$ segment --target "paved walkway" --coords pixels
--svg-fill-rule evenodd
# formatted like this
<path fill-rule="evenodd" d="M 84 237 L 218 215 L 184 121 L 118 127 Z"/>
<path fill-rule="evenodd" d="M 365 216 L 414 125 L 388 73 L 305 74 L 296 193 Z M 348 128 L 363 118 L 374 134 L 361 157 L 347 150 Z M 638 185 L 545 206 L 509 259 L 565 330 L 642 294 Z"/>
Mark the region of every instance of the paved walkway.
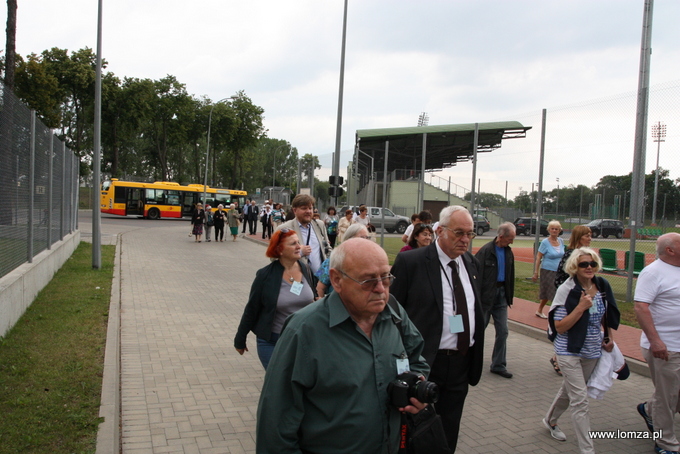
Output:
<path fill-rule="evenodd" d="M 120 312 L 121 444 L 123 453 L 252 453 L 256 449 L 254 441 L 256 409 L 264 373 L 256 354 L 254 336 L 248 336 L 251 351 L 240 357 L 231 345 L 256 270 L 267 264 L 263 248 L 254 238 L 195 244 L 184 223 L 159 222 L 157 227 L 126 231 L 119 239 L 120 267 Z M 568 411 L 560 423 L 569 440 L 565 443 L 554 441 L 540 423 L 561 382 L 548 363 L 553 347 L 543 339 L 546 335 L 526 326 L 544 322 L 533 316 L 537 304 L 519 301 L 509 313 L 530 336 L 511 330 L 508 349 L 508 369 L 515 375 L 511 381 L 485 372 L 479 385 L 471 389 L 464 414 L 458 452 L 463 453 L 546 453 L 578 451 Z M 627 381 L 617 382 L 604 401 L 591 401 L 592 430 L 644 431 L 645 427 L 634 407 L 652 391 L 651 380 L 633 373 Z M 653 443 L 649 440 L 615 439 L 595 442 L 598 453 L 632 453 L 653 452 Z M 486 363 L 488 368 L 494 331 L 491 325 L 487 334 Z M 99 446 L 98 452 L 106 452 L 106 446 Z"/>

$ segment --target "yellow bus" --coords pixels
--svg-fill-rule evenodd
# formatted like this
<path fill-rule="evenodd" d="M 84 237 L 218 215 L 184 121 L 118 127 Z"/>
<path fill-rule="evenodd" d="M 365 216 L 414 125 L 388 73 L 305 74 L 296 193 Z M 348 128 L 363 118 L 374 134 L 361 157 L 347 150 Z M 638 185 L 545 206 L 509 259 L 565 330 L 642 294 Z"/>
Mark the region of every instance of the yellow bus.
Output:
<path fill-rule="evenodd" d="M 196 203 L 202 200 L 204 185 L 192 184 L 184 186 L 174 182 L 163 182 L 145 183 L 124 181 L 113 178 L 102 183 L 100 197 L 100 211 L 104 213 L 125 216 L 133 215 L 152 219 L 190 217 Z M 219 204 L 223 204 L 226 208 L 231 203 L 237 202 L 241 208 L 245 203 L 247 192 L 245 191 L 206 187 L 206 203 L 214 208 Z"/>

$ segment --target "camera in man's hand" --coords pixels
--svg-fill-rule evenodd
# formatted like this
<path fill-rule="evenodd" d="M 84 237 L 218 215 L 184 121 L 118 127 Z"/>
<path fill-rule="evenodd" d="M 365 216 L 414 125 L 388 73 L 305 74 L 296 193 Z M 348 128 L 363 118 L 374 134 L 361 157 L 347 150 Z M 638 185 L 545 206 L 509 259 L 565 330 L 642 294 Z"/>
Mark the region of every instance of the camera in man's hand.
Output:
<path fill-rule="evenodd" d="M 421 381 L 418 374 L 408 371 L 398 375 L 396 379 L 388 384 L 387 391 L 392 405 L 401 408 L 411 405 L 410 398 L 413 397 L 423 403 L 436 403 L 439 396 L 439 392 L 438 387 L 435 383 L 427 381 Z"/>

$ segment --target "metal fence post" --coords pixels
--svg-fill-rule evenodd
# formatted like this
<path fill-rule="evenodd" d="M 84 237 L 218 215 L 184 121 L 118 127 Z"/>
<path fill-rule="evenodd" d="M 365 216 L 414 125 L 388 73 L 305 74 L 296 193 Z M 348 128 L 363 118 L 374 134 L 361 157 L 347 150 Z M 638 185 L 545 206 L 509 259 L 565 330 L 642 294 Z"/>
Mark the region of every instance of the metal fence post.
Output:
<path fill-rule="evenodd" d="M 50 129 L 50 135 L 48 169 L 47 205 L 47 217 L 46 221 L 47 227 L 47 249 L 51 251 L 52 239 L 52 213 L 53 191 L 53 171 L 54 139 L 52 131 Z"/>
<path fill-rule="evenodd" d="M 67 164 L 66 155 L 67 157 L 66 148 L 66 144 L 62 141 L 62 183 L 61 188 L 60 211 L 60 241 L 64 239 L 65 233 L 65 218 L 66 210 L 65 212 L 66 190 L 66 180 L 67 182 L 66 174 Z"/>
<path fill-rule="evenodd" d="M 35 175 L 35 156 L 36 134 L 36 111 L 31 109 L 30 124 L 30 144 L 29 173 L 28 196 L 28 206 L 27 227 L 28 231 L 27 236 L 27 258 L 28 263 L 32 263 L 33 255 L 33 243 L 34 239 L 33 224 L 34 195 Z"/>

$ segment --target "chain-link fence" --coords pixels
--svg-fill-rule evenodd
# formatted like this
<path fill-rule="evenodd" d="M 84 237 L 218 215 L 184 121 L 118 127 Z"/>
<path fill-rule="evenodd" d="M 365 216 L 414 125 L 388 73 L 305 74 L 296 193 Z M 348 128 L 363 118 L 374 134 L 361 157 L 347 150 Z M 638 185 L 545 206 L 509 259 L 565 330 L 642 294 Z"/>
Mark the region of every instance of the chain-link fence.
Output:
<path fill-rule="evenodd" d="M 2 84 L 0 84 L 0 207 L 0 278 L 24 263 L 32 262 L 33 258 L 76 229 L 77 224 L 78 158 L 44 125 L 36 117 L 35 112 L 27 107 Z"/>

